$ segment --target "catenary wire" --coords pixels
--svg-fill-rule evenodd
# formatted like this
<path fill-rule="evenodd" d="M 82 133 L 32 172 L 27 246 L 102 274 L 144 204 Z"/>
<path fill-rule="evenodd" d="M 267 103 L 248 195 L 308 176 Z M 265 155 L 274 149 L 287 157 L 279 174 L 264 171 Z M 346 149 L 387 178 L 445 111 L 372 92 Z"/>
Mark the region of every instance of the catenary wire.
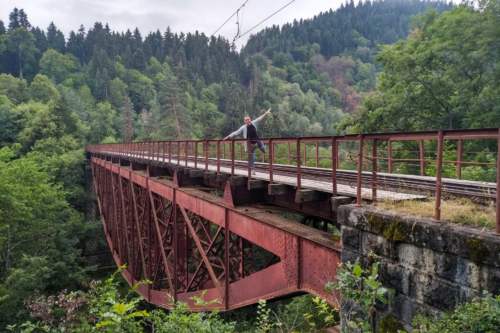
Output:
<path fill-rule="evenodd" d="M 266 21 L 286 8 L 294 2 L 297 0 L 292 0 L 287 3 L 271 14 L 253 26 L 249 29 L 244 32 L 245 33 L 240 34 L 236 40 L 241 38 L 252 31 Z"/>
<path fill-rule="evenodd" d="M 226 19 L 211 35 L 212 36 L 213 36 L 229 22 L 248 2 L 250 0 L 246 0 L 241 6 L 239 6 L 237 10 L 233 12 L 233 14 Z"/>

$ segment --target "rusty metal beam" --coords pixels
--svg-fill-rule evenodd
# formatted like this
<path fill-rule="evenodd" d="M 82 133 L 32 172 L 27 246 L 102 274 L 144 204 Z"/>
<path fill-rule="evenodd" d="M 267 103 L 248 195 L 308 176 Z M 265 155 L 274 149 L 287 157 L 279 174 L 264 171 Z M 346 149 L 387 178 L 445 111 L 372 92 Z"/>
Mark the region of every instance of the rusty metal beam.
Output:
<path fill-rule="evenodd" d="M 193 239 L 206 267 L 215 286 L 219 289 L 221 288 L 220 282 L 214 272 L 213 267 L 209 260 L 201 243 L 199 238 L 194 229 L 191 221 L 184 208 L 183 207 L 179 207 L 187 226 L 190 233 Z"/>
<path fill-rule="evenodd" d="M 261 299 L 268 299 L 298 292 L 310 292 L 324 297 L 334 305 L 336 300 L 322 288 L 335 273 L 340 254 L 339 245 L 331 240 L 328 234 L 284 219 L 276 215 L 257 208 L 229 208 L 217 197 L 193 188 L 178 188 L 169 180 L 154 178 L 111 163 L 104 162 L 97 158 L 92 158 L 93 170 L 101 169 L 101 178 L 94 177 L 98 198 L 106 197 L 108 201 L 112 193 L 100 191 L 98 184 L 114 174 L 122 177 L 131 184 L 131 201 L 123 200 L 121 207 L 128 204 L 139 207 L 132 210 L 136 219 L 144 218 L 144 230 L 150 230 L 145 239 L 150 254 L 148 260 L 141 261 L 149 266 L 145 271 L 150 273 L 150 278 L 157 279 L 162 277 L 157 272 L 159 262 L 170 266 L 170 262 L 166 256 L 157 261 L 150 255 L 166 255 L 166 249 L 160 246 L 167 235 L 168 229 L 161 235 L 159 218 L 163 208 L 161 203 L 157 207 L 155 196 L 172 203 L 171 220 L 177 227 L 170 229 L 174 238 L 171 253 L 173 257 L 173 290 L 169 291 L 175 299 L 186 302 L 194 311 L 212 309 L 229 310 L 254 303 Z M 180 268 L 179 264 L 186 265 L 183 249 L 179 245 L 178 230 L 187 228 L 214 287 L 207 285 L 203 274 L 200 281 L 192 272 Z M 145 296 L 149 302 L 165 307 L 172 306 L 165 294 L 165 290 L 154 289 L 162 285 L 153 281 L 152 288 L 145 286 L 139 287 L 138 292 Z M 251 254 L 256 246 L 275 255 L 279 260 L 257 271 L 249 270 L 252 265 Z M 206 292 L 206 300 L 223 297 L 223 303 L 198 306 L 189 299 L 193 296 L 200 296 L 202 292 Z M 142 236 L 141 229 L 136 226 L 136 242 L 132 244 L 140 252 Z M 131 284 L 136 280 L 131 269 L 122 272 L 126 280 Z M 209 223 L 218 226 L 214 235 L 207 228 Z M 178 222 L 175 217 L 178 208 L 184 220 Z M 121 263 L 121 256 L 115 252 L 113 256 L 117 264 Z M 112 247 L 113 241 L 104 227 L 108 242 Z M 193 279 L 197 279 L 196 288 L 192 291 L 184 287 L 194 288 Z M 197 216 L 197 228 L 190 216 Z M 135 187 L 139 190 L 141 201 L 138 200 Z M 239 246 L 231 240 L 234 235 Z M 117 214 L 121 218 L 125 218 L 125 214 Z M 185 283 L 188 274 L 192 277 Z M 102 215 L 104 223 L 106 215 Z M 220 239 L 224 233 L 224 240 Z"/>
<path fill-rule="evenodd" d="M 150 201 L 151 213 L 152 211 L 156 235 L 160 253 L 163 261 L 165 273 L 166 273 L 170 291 L 173 291 L 172 275 L 169 268 L 164 246 L 163 245 L 163 240 L 161 234 L 160 228 L 157 215 L 156 216 L 156 211 L 152 193 L 148 185 L 148 193 Z"/>

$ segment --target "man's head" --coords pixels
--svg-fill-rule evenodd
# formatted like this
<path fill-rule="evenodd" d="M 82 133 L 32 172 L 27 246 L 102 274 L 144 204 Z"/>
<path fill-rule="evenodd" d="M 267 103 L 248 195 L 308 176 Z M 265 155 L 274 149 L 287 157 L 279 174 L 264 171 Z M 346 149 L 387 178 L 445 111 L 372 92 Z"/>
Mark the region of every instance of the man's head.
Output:
<path fill-rule="evenodd" d="M 250 125 L 251 123 L 251 117 L 249 116 L 245 116 L 244 118 L 244 122 L 246 125 Z"/>

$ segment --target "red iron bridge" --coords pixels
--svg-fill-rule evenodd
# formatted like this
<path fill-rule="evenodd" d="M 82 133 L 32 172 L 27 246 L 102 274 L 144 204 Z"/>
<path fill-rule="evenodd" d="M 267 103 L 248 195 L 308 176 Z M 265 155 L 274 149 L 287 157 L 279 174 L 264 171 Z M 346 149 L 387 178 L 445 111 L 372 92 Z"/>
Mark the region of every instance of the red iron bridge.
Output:
<path fill-rule="evenodd" d="M 383 201 L 434 200 L 434 219 L 440 220 L 442 199 L 467 197 L 479 203 L 496 205 L 496 232 L 500 234 L 500 193 L 497 189 L 500 180 L 500 146 L 500 129 L 481 129 L 335 136 L 264 139 L 266 154 L 258 152 L 254 175 L 248 167 L 247 141 L 243 140 L 192 140 L 158 141 L 92 145 L 86 148 L 91 164 L 93 182 L 108 244 L 117 265 L 127 267 L 121 272 L 130 285 L 142 281 L 137 291 L 149 302 L 168 309 L 177 301 L 186 302 L 194 311 L 235 309 L 255 303 L 262 299 L 272 299 L 300 293 L 309 293 L 323 297 L 332 305 L 338 305 L 335 295 L 325 291 L 326 282 L 334 281 L 342 250 L 336 217 L 337 207 L 347 204 L 366 205 Z M 463 180 L 463 175 L 471 168 L 496 172 L 496 182 Z"/>

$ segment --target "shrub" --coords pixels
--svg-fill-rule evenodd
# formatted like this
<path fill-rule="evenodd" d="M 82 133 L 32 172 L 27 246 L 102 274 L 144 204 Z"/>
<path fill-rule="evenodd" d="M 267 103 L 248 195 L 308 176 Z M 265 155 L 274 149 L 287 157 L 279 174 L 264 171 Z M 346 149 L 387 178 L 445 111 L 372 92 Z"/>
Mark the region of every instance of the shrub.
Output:
<path fill-rule="evenodd" d="M 450 312 L 437 319 L 429 317 L 425 317 L 420 315 L 416 316 L 413 323 L 414 329 L 413 333 L 460 333 L 464 332 L 471 333 L 495 333 L 499 332 L 500 326 L 500 294 L 494 297 L 490 295 L 485 295 L 485 297 L 475 299 L 470 302 L 462 304 Z"/>

